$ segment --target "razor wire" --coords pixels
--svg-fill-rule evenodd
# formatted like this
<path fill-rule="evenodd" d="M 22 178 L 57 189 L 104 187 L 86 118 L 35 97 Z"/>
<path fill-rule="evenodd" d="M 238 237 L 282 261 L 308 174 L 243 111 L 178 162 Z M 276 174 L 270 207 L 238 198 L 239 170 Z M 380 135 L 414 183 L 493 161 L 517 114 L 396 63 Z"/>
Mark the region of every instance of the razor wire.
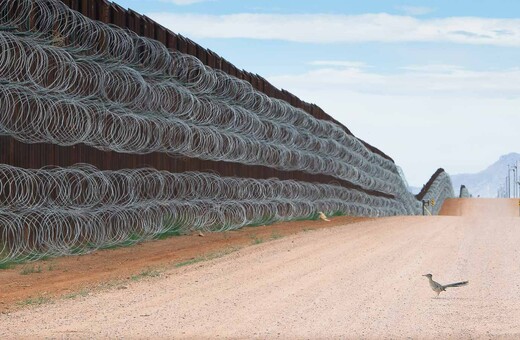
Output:
<path fill-rule="evenodd" d="M 423 198 L 423 200 L 430 200 L 432 199 L 436 202 L 432 209 L 431 213 L 435 215 L 439 212 L 443 204 L 446 199 L 454 197 L 454 192 L 450 176 L 443 170 L 435 179 L 426 193 Z"/>
<path fill-rule="evenodd" d="M 88 99 L 80 100 L 66 96 L 34 91 L 30 88 L 12 83 L 0 84 L 0 133 L 11 136 L 25 143 L 47 142 L 62 145 L 71 145 L 82 143 L 104 150 L 110 150 L 127 153 L 142 154 L 153 152 L 162 152 L 175 155 L 179 153 L 187 156 L 218 161 L 232 161 L 255 165 L 262 165 L 284 170 L 297 170 L 317 174 L 326 174 L 349 181 L 367 188 L 384 192 L 395 192 L 400 182 L 394 183 L 370 175 L 346 162 L 339 161 L 336 157 L 294 148 L 281 143 L 266 142 L 247 135 L 224 130 L 214 126 L 200 125 L 174 117 L 164 117 L 152 114 L 138 114 L 121 107 L 100 105 L 97 101 Z"/>
<path fill-rule="evenodd" d="M 231 106 L 217 99 L 197 98 L 176 82 L 166 81 L 159 83 L 148 83 L 137 71 L 125 66 L 110 64 L 102 64 L 96 61 L 76 61 L 74 57 L 62 49 L 51 46 L 40 46 L 33 41 L 26 41 L 8 33 L 0 34 L 0 46 L 3 52 L 0 65 L 3 77 L 10 81 L 31 85 L 41 91 L 50 90 L 56 95 L 65 95 L 69 101 L 84 98 L 95 98 L 103 105 L 115 106 L 122 105 L 121 109 L 135 114 L 144 116 L 149 113 L 162 119 L 173 118 L 182 119 L 198 125 L 211 126 L 251 137 L 261 142 L 269 142 L 283 145 L 288 148 L 309 152 L 322 157 L 333 157 L 334 161 L 343 163 L 343 167 L 356 167 L 365 179 L 355 184 L 366 185 L 366 177 L 380 180 L 377 187 L 370 186 L 366 188 L 386 192 L 396 191 L 387 184 L 399 185 L 399 179 L 397 175 L 388 170 L 373 165 L 363 159 L 358 153 L 330 139 L 318 138 L 304 131 L 298 131 L 289 124 L 277 123 L 258 116 L 241 107 Z M 254 163 L 269 166 L 264 160 Z M 308 169 L 294 169 L 304 171 Z"/>
<path fill-rule="evenodd" d="M 314 136 L 323 137 L 328 143 L 332 140 L 338 141 L 351 153 L 345 160 L 359 172 L 367 172 L 369 178 L 381 178 L 383 182 L 394 184 L 392 189 L 377 188 L 358 181 L 355 175 L 351 180 L 355 183 L 373 190 L 380 190 L 384 192 L 404 195 L 406 191 L 399 183 L 398 174 L 394 163 L 377 154 L 371 152 L 356 138 L 347 134 L 340 126 L 331 122 L 317 119 L 300 109 L 295 108 L 282 100 L 271 98 L 256 90 L 247 82 L 204 65 L 195 57 L 170 50 L 158 41 L 139 36 L 132 31 L 89 19 L 56 0 L 1 0 L 0 5 L 0 23 L 19 32 L 29 32 L 32 39 L 39 39 L 46 44 L 59 46 L 71 54 L 72 58 L 83 57 L 83 61 L 94 60 L 110 61 L 118 65 L 128 66 L 126 72 L 117 71 L 118 76 L 111 79 L 124 79 L 131 89 L 124 86 L 108 86 L 107 94 L 111 95 L 124 93 L 123 97 L 134 98 L 136 102 L 161 102 L 156 100 L 151 101 L 141 100 L 145 97 L 150 98 L 149 86 L 139 89 L 142 76 L 157 80 L 162 79 L 175 80 L 194 94 L 206 96 L 210 99 L 202 105 L 194 105 L 191 97 L 187 100 L 190 113 L 194 107 L 207 107 L 219 99 L 233 107 L 245 108 L 260 117 L 266 117 L 278 123 L 273 125 L 288 124 L 299 132 L 306 131 L 311 134 L 303 135 L 303 140 L 310 140 L 309 145 L 317 145 Z M 50 55 L 55 65 L 71 65 L 71 57 L 65 63 L 57 62 L 56 56 L 61 52 L 49 45 L 45 50 L 52 51 L 43 57 Z M 317 150 L 328 155 L 341 149 L 337 144 Z M 88 67 L 87 76 L 75 78 L 92 79 L 91 75 L 103 73 L 95 64 L 94 71 Z M 161 99 L 179 97 L 162 92 Z M 291 141 L 291 134 L 284 131 L 284 137 Z M 32 67 L 37 70 L 47 70 L 48 67 Z M 273 127 L 263 134 L 272 134 Z M 314 170 L 310 173 L 320 173 Z M 179 86 L 172 86 L 177 90 Z"/>
<path fill-rule="evenodd" d="M 459 198 L 470 198 L 471 196 L 469 191 L 465 185 L 461 185 L 460 190 Z"/>
<path fill-rule="evenodd" d="M 170 50 L 157 41 L 138 36 L 134 32 L 91 20 L 55 0 L 0 0 L 0 24 L 14 33 L 0 32 L 0 109 L 0 134 L 8 135 L 26 143 L 46 142 L 61 145 L 84 143 L 102 150 L 139 154 L 155 152 L 214 160 L 267 166 L 281 170 L 294 170 L 333 176 L 367 188 L 396 196 L 390 211 L 380 207 L 372 200 L 386 200 L 372 196 L 332 198 L 327 192 L 313 198 L 313 202 L 327 208 L 332 204 L 340 210 L 362 215 L 418 214 L 421 205 L 408 191 L 393 162 L 369 150 L 356 138 L 348 134 L 338 124 L 318 119 L 284 101 L 272 98 L 256 90 L 247 82 L 204 65 L 195 57 Z M 33 221 L 75 220 L 82 221 L 81 213 L 92 214 L 92 223 L 99 227 L 119 219 L 97 206 L 58 204 L 35 203 L 42 211 L 20 206 L 20 216 L 26 216 L 27 225 L 44 226 Z M 232 200 L 226 208 L 250 216 L 257 214 L 244 212 L 259 209 L 268 217 L 275 211 L 281 216 L 300 216 L 309 210 L 307 201 L 292 200 L 300 210 L 293 215 L 294 203 L 273 204 L 257 198 L 255 204 Z M 144 201 L 106 204 L 116 216 L 132 216 L 135 211 L 151 211 L 159 206 L 173 214 L 171 198 L 162 200 Z M 187 221 L 198 228 L 208 228 L 212 225 L 225 225 L 229 214 L 220 212 L 209 197 L 192 198 L 184 207 L 207 207 L 214 217 L 206 221 Z M 451 194 L 442 181 L 431 188 L 431 195 L 440 199 Z M 74 232 L 70 229 L 59 237 L 71 238 Z M 120 182 L 107 182 L 116 187 L 107 190 L 118 190 Z M 245 219 L 241 218 L 229 225 L 241 225 Z M 146 230 L 144 238 L 154 235 Z M 128 238 L 117 236 L 116 240 Z"/>
<path fill-rule="evenodd" d="M 256 90 L 247 82 L 205 66 L 195 57 L 166 49 L 164 45 L 154 40 L 138 36 L 133 32 L 89 19 L 67 7 L 61 2 L 53 0 L 28 0 L 16 1 L 4 0 L 3 12 L 11 14 L 2 16 L 1 21 L 14 26 L 21 31 L 26 31 L 48 42 L 57 42 L 69 51 L 125 64 L 138 69 L 141 73 L 161 78 L 172 77 L 181 81 L 193 91 L 230 101 L 253 111 L 260 116 L 270 117 L 281 123 L 288 123 L 299 129 L 305 130 L 316 136 L 337 140 L 341 143 L 353 148 L 367 160 L 369 164 L 375 164 L 395 173 L 393 162 L 371 152 L 356 138 L 348 135 L 340 126 L 331 122 L 319 120 L 281 100 L 271 98 Z M 32 25 L 23 20 L 32 12 L 39 19 Z"/>
<path fill-rule="evenodd" d="M 0 164 L 0 262 L 29 260 L 49 256 L 80 254 L 124 243 L 141 241 L 173 232 L 188 233 L 195 230 L 210 231 L 233 230 L 249 224 L 264 224 L 313 216 L 320 210 L 328 214 L 339 213 L 354 216 L 383 216 L 403 214 L 404 208 L 398 200 L 372 196 L 359 191 L 335 185 L 303 182 L 288 180 L 221 177 L 214 174 L 197 172 L 174 173 L 145 168 L 113 171 L 102 171 L 90 165 L 80 164 L 68 168 L 50 167 L 39 169 L 26 169 Z"/>
<path fill-rule="evenodd" d="M 34 92 L 27 88 L 10 84 L 0 86 L 0 105 L 2 113 L 0 117 L 0 133 L 7 134 L 27 143 L 50 142 L 61 145 L 69 145 L 83 143 L 105 150 L 133 153 L 147 153 L 156 151 L 174 154 L 180 153 L 193 157 L 216 160 L 229 160 L 252 164 L 263 164 L 286 170 L 307 168 L 308 172 L 336 174 L 340 172 L 345 179 L 359 181 L 363 179 L 369 183 L 376 181 L 358 172 L 354 168 L 340 163 L 331 157 L 320 157 L 313 153 L 294 151 L 280 144 L 262 143 L 247 136 L 221 131 L 210 126 L 198 126 L 180 120 L 138 115 L 118 109 L 109 110 L 91 102 L 83 102 Z"/>

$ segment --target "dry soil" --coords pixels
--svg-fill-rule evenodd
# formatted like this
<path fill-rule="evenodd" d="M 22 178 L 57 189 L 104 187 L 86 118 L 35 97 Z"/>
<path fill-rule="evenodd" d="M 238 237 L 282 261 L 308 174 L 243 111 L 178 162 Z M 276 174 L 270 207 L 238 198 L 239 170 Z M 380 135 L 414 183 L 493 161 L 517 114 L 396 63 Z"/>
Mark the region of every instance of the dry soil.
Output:
<path fill-rule="evenodd" d="M 243 248 L 221 257 L 184 266 L 164 268 L 159 276 L 145 275 L 135 280 L 127 280 L 110 288 L 93 290 L 72 298 L 58 298 L 34 307 L 31 303 L 17 311 L 5 311 L 0 316 L 0 338 L 279 338 L 283 339 L 294 338 L 516 338 L 520 338 L 520 224 L 518 201 L 502 199 L 460 199 L 447 201 L 442 210 L 443 216 L 381 218 L 340 226 L 302 232 Z M 437 299 L 422 274 L 432 273 L 434 279 L 442 283 L 469 280 L 469 286 L 449 289 Z"/>

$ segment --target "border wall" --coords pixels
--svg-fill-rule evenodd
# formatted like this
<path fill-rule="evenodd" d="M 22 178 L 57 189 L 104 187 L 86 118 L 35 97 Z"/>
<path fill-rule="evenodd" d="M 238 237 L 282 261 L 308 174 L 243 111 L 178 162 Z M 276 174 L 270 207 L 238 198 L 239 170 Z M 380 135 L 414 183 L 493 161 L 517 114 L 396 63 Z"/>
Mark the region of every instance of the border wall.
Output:
<path fill-rule="evenodd" d="M 261 77 L 238 69 L 224 59 L 181 36 L 169 31 L 145 17 L 103 0 L 0 0 L 0 262 L 30 260 L 42 257 L 86 253 L 100 248 L 197 230 L 219 231 L 272 222 L 315 217 L 320 210 L 327 215 L 386 216 L 420 213 L 421 201 L 411 194 L 392 159 L 376 148 L 362 141 L 318 107 L 304 102 L 284 90 L 278 90 Z M 448 175 L 440 168 L 422 190 L 420 199 L 434 199 L 441 206 L 444 199 L 454 195 Z"/>

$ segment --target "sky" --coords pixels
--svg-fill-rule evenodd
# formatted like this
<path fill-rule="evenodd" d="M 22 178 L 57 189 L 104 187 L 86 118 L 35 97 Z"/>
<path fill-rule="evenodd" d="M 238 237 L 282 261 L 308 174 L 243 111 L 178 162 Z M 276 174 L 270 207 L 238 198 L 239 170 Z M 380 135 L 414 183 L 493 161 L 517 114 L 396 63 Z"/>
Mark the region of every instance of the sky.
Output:
<path fill-rule="evenodd" d="M 120 5 L 146 15 L 174 32 L 179 33 L 222 56 L 239 68 L 261 75 L 277 87 L 285 89 L 308 102 L 315 103 L 361 138 L 385 152 L 402 168 L 410 185 L 421 187 L 440 166 L 451 174 L 480 172 L 504 154 L 520 151 L 520 0 L 439 0 L 435 1 L 375 0 L 140 0 L 114 0 Z"/>

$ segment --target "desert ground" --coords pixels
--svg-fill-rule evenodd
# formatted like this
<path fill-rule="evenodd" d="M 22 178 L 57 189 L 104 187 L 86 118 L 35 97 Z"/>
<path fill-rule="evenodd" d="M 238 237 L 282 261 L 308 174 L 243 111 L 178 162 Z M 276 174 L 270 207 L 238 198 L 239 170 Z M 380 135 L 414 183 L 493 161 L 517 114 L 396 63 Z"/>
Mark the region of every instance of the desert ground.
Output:
<path fill-rule="evenodd" d="M 330 224 L 320 221 L 293 222 L 292 226 L 247 228 L 234 234 L 195 236 L 152 242 L 135 247 L 101 252 L 88 256 L 52 260 L 57 269 L 49 271 L 48 262 L 42 262 L 40 272 L 22 275 L 19 268 L 0 271 L 1 294 L 0 339 L 38 338 L 281 338 L 339 338 L 520 338 L 520 222 L 518 201 L 509 199 L 452 199 L 445 202 L 440 216 L 406 216 L 372 219 L 334 218 Z M 433 279 L 441 283 L 469 280 L 469 286 L 448 289 L 437 298 L 422 274 L 433 273 Z M 197 247 L 214 255 L 196 257 Z"/>

